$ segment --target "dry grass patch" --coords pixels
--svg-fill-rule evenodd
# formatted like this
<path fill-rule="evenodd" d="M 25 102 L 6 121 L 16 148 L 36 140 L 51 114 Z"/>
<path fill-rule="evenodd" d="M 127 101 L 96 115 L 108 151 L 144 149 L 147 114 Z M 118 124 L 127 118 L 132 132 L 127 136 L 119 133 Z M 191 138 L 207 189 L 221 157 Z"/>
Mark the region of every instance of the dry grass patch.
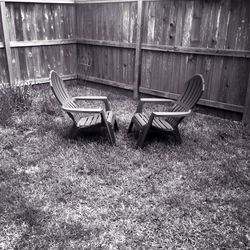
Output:
<path fill-rule="evenodd" d="M 7 249 L 188 249 L 246 249 L 250 247 L 249 197 L 250 175 L 249 167 L 250 139 L 249 131 L 244 132 L 240 123 L 203 115 L 195 113 L 183 121 L 181 128 L 184 143 L 177 147 L 171 138 L 152 137 L 148 139 L 144 149 L 135 150 L 135 140 L 134 135 L 127 136 L 126 132 L 132 115 L 135 110 L 137 102 L 118 92 L 98 90 L 80 86 L 74 86 L 70 89 L 74 94 L 107 95 L 111 101 L 113 110 L 117 113 L 120 130 L 116 135 L 118 147 L 110 146 L 105 132 L 79 137 L 76 141 L 66 137 L 72 121 L 59 109 L 47 86 L 40 86 L 33 95 L 33 103 L 28 111 L 16 114 L 10 127 L 0 127 L 0 215 L 1 232 L 0 230 L 0 249 Z"/>

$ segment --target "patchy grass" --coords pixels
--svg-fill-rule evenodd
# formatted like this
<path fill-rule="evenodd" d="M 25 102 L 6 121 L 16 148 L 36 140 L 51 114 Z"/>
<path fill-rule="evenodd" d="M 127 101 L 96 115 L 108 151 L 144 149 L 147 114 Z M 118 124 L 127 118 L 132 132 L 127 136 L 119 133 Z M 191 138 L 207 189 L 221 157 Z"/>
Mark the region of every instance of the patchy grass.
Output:
<path fill-rule="evenodd" d="M 181 128 L 183 144 L 176 147 L 172 139 L 156 137 L 149 138 L 144 149 L 135 150 L 135 135 L 127 135 L 126 131 L 137 102 L 120 93 L 75 86 L 71 88 L 73 94 L 107 95 L 111 101 L 113 110 L 117 113 L 120 131 L 116 135 L 118 147 L 111 147 L 104 132 L 94 135 L 80 137 L 76 140 L 68 139 L 67 135 L 72 121 L 60 109 L 47 86 L 40 86 L 35 93 L 32 105 L 28 111 L 13 116 L 12 127 L 0 127 L 0 226 L 0 249 L 180 249 L 250 249 L 250 212 L 249 191 L 250 185 L 249 156 L 250 152 L 249 131 L 244 131 L 240 123 L 195 113 L 183 121 Z"/>

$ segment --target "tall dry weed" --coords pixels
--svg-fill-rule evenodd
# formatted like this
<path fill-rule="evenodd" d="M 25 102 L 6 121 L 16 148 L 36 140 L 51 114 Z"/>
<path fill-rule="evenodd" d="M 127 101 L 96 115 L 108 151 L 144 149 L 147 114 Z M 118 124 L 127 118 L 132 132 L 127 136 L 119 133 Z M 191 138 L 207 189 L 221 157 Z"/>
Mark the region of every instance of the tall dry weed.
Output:
<path fill-rule="evenodd" d="M 25 84 L 4 84 L 0 85 L 0 125 L 5 126 L 9 124 L 12 116 L 14 112 L 22 112 L 26 111 L 31 107 L 32 101 L 31 94 L 31 90 L 32 86 L 30 82 Z"/>

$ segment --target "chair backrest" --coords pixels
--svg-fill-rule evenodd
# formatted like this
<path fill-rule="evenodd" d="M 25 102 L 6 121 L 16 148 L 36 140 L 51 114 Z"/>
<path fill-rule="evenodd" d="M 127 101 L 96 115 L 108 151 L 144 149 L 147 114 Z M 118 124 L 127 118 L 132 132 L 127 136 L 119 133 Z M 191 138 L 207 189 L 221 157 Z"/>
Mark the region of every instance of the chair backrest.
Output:
<path fill-rule="evenodd" d="M 201 74 L 197 74 L 192 77 L 185 83 L 186 87 L 184 91 L 179 97 L 176 101 L 176 102 L 171 111 L 175 112 L 182 111 L 187 111 L 193 108 L 195 105 L 199 100 L 203 93 L 205 89 L 205 85 L 203 76 Z M 182 119 L 176 118 L 169 118 L 168 121 L 172 126 L 176 126 Z"/>
<path fill-rule="evenodd" d="M 63 81 L 59 75 L 53 70 L 51 70 L 50 75 L 50 85 L 55 96 L 59 103 L 63 106 L 70 108 L 76 108 L 77 106 L 73 101 L 67 90 Z M 74 120 L 75 120 L 74 117 L 71 113 L 68 113 L 69 116 Z"/>
<path fill-rule="evenodd" d="M 55 96 L 61 105 L 63 105 L 68 102 L 71 98 L 69 94 L 68 93 L 67 89 L 66 89 L 63 81 L 59 75 L 53 70 L 51 70 L 50 75 L 50 85 Z"/>

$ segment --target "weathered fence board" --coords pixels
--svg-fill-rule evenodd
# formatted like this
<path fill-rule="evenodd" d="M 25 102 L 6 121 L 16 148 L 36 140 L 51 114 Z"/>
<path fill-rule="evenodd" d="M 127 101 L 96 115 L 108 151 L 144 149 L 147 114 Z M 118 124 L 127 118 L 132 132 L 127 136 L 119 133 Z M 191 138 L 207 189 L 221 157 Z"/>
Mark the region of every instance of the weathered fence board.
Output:
<path fill-rule="evenodd" d="M 48 46 L 38 47 L 16 48 L 12 48 L 12 59 L 13 69 L 16 81 L 22 81 L 35 80 L 40 78 L 44 78 L 48 77 L 50 69 L 53 69 L 62 75 L 76 74 L 76 45 L 61 45 L 57 46 Z"/>
<path fill-rule="evenodd" d="M 0 2 L 1 9 L 2 25 L 4 41 L 5 52 L 6 56 L 6 65 L 8 72 L 8 80 L 9 82 L 13 82 L 14 79 L 12 66 L 11 61 L 11 52 L 9 40 L 8 26 L 7 15 L 7 11 L 5 2 Z"/>
<path fill-rule="evenodd" d="M 2 15 L 0 10 L 0 42 L 3 42 L 4 41 L 3 32 L 2 19 Z"/>
<path fill-rule="evenodd" d="M 10 36 L 10 40 L 13 41 L 41 40 L 48 40 L 68 38 L 75 38 L 74 7 L 73 5 L 44 4 L 13 3 L 9 3 L 8 6 L 9 28 Z"/>
<path fill-rule="evenodd" d="M 96 40 L 104 40 L 121 42 L 136 43 L 136 20 L 137 6 L 135 2 L 128 3 L 118 3 L 114 4 L 110 3 L 106 4 L 92 4 L 76 5 L 77 25 L 77 38 L 86 38 Z"/>
<path fill-rule="evenodd" d="M 248 85 L 248 89 L 247 91 L 245 104 L 243 116 L 243 122 L 245 125 L 249 125 L 250 123 L 250 74 L 249 76 Z"/>
<path fill-rule="evenodd" d="M 133 85 L 134 68 L 134 64 L 135 52 L 129 49 L 124 49 L 105 47 L 99 47 L 87 45 L 78 46 L 77 56 L 78 54 L 78 74 L 84 77 L 84 76 L 89 77 L 89 76 L 101 79 L 107 79 L 105 80 L 115 81 L 124 85 Z"/>
<path fill-rule="evenodd" d="M 0 83 L 3 82 L 8 82 L 8 74 L 7 61 L 6 54 L 4 49 L 0 49 L 0 67 L 1 71 L 0 76 Z"/>
<path fill-rule="evenodd" d="M 223 49 L 250 50 L 250 25 L 250 1 L 244 0 L 236 0 L 232 1 L 228 0 L 214 1 L 192 1 L 182 0 L 172 1 L 146 2 L 144 4 L 144 17 L 143 22 L 144 26 L 142 42 L 148 44 L 172 45 L 176 46 L 208 48 Z"/>
<path fill-rule="evenodd" d="M 250 66 L 250 59 L 236 58 L 233 60 L 227 57 L 221 57 L 177 54 L 171 53 L 166 53 L 143 51 L 142 65 L 141 86 L 150 89 L 168 92 L 177 94 L 181 92 L 183 86 L 182 83 L 194 74 L 199 73 L 203 74 L 206 84 L 206 90 L 204 93 L 203 98 L 214 101 L 242 106 L 244 106 L 245 98 L 248 82 L 247 82 Z"/>
<path fill-rule="evenodd" d="M 142 0 L 138 0 L 137 15 L 137 26 L 136 35 L 137 33 L 136 40 L 135 62 L 134 79 L 134 93 L 133 97 L 136 98 L 138 98 L 139 88 L 140 81 L 141 67 L 141 42 L 142 24 Z"/>

